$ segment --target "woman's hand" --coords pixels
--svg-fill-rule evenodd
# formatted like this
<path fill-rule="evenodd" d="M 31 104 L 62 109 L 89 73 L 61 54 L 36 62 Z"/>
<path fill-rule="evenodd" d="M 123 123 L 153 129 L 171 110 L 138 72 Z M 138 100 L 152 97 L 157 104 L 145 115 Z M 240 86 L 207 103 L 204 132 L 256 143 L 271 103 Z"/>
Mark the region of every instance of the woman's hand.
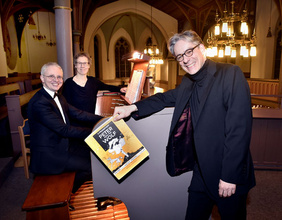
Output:
<path fill-rule="evenodd" d="M 122 93 L 126 93 L 127 89 L 127 87 L 124 87 L 120 89 L 121 94 Z"/>

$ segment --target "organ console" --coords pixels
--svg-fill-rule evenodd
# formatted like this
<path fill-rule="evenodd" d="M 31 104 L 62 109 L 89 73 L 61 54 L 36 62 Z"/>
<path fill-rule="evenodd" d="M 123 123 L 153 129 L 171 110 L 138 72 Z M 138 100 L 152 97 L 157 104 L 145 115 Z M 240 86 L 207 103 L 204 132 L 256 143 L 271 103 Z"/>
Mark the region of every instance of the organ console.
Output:
<path fill-rule="evenodd" d="M 189 172 L 175 178 L 169 176 L 166 171 L 165 160 L 166 144 L 173 111 L 173 108 L 168 108 L 146 118 L 139 120 L 130 119 L 126 122 L 131 129 L 150 153 L 149 158 L 132 172 L 124 178 L 119 181 L 114 177 L 92 152 L 91 156 L 93 184 L 96 197 L 112 196 L 120 199 L 126 204 L 130 218 L 136 220 L 150 220 L 161 219 L 165 220 L 178 219 L 185 219 L 185 215 L 188 195 L 187 188 L 191 180 L 192 172 Z"/>

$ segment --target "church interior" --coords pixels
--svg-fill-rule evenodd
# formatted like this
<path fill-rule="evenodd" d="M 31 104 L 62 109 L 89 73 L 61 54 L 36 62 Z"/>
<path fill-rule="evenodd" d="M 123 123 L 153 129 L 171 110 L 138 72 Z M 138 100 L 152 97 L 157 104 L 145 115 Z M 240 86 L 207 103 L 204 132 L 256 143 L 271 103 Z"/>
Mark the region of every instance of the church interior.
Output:
<path fill-rule="evenodd" d="M 248 200 L 248 219 L 280 219 L 282 214 L 281 210 L 282 200 L 282 144 L 282 62 L 281 58 L 282 34 L 282 0 L 276 0 L 103 0 L 0 0 L 1 21 L 0 26 L 0 61 L 1 65 L 0 72 L 0 130 L 0 195 L 0 213 L 3 213 L 4 219 L 25 219 L 28 209 L 21 209 L 33 182 L 32 173 L 28 179 L 23 167 L 21 142 L 18 128 L 27 117 L 26 108 L 29 100 L 41 86 L 40 75 L 41 67 L 48 62 L 56 62 L 62 67 L 64 74 L 64 81 L 75 75 L 73 56 L 81 51 L 88 53 L 92 60 L 88 75 L 96 78 L 107 84 L 118 86 L 129 86 L 134 63 L 123 58 L 137 51 L 149 58 L 145 85 L 142 96 L 146 96 L 176 88 L 180 84 L 185 73 L 168 49 L 168 41 L 174 34 L 192 29 L 202 38 L 205 45 L 207 58 L 218 62 L 231 63 L 239 66 L 247 79 L 251 93 L 253 120 L 252 138 L 250 146 L 257 179 L 257 186 L 250 193 Z M 128 216 L 119 219 L 144 219 L 144 213 L 135 202 L 137 198 L 152 215 L 148 214 L 147 219 L 154 219 L 153 216 L 158 214 L 159 219 L 182 219 L 184 212 L 176 216 L 166 214 L 178 210 L 185 210 L 187 196 L 180 193 L 187 190 L 188 181 L 192 178 L 190 173 L 177 180 L 165 176 L 165 165 L 159 162 L 165 157 L 165 149 L 161 152 L 151 149 L 150 159 L 138 168 L 141 172 L 139 176 L 134 172 L 123 181 L 117 181 L 111 176 L 103 175 L 104 167 L 92 156 L 94 169 L 93 174 L 93 185 L 95 197 L 113 196 L 123 201 L 128 211 Z M 138 135 L 146 137 L 155 132 L 155 140 L 148 141 L 147 145 L 159 145 L 165 147 L 166 139 L 157 131 L 164 128 L 169 129 L 170 109 L 141 122 L 129 121 Z M 210 220 L 219 219 L 215 209 Z M 178 189 L 176 195 L 169 189 L 174 185 Z M 166 203 L 165 198 L 171 196 L 171 202 Z M 149 201 L 147 194 L 157 199 Z M 168 209 L 160 214 L 166 204 Z M 101 108 L 107 105 L 100 101 Z M 228 30 L 223 30 L 226 24 Z M 144 128 L 140 130 L 140 123 Z M 156 182 L 150 186 L 149 182 Z M 144 146 L 147 141 L 144 137 Z M 74 219 L 67 214 L 69 219 Z"/>

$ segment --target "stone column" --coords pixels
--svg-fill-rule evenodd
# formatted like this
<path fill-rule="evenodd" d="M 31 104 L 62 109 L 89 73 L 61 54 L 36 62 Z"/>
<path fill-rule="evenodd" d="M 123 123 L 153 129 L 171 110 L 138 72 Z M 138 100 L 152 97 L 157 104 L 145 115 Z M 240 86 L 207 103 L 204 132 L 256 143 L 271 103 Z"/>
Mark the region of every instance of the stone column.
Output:
<path fill-rule="evenodd" d="M 81 49 L 83 50 L 80 45 L 81 44 L 82 28 L 82 18 L 83 4 L 83 0 L 75 0 L 72 5 L 73 7 L 73 54 L 75 55 L 82 51 L 81 50 Z"/>
<path fill-rule="evenodd" d="M 80 42 L 81 32 L 77 31 L 73 31 L 73 39 L 74 43 L 73 41 L 74 51 L 74 55 L 75 55 L 81 52 L 80 47 Z"/>
<path fill-rule="evenodd" d="M 56 27 L 56 36 L 57 50 L 57 54 L 58 64 L 62 67 L 64 74 L 64 81 L 68 78 L 72 76 L 73 76 L 73 59 L 72 38 L 71 16 L 70 0 L 54 0 L 55 19 Z"/>

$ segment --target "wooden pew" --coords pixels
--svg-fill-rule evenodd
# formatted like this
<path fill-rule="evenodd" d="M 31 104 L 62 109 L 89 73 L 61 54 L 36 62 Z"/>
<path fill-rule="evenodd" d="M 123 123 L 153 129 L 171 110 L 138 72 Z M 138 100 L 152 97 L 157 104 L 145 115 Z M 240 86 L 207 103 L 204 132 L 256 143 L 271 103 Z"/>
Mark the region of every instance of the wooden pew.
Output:
<path fill-rule="evenodd" d="M 31 76 L 18 76 L 16 77 L 8 77 L 6 80 L 7 84 L 18 82 L 22 82 L 27 79 L 31 79 Z"/>
<path fill-rule="evenodd" d="M 36 73 L 31 73 L 32 80 L 33 79 L 39 79 L 40 77 L 40 72 Z"/>
<path fill-rule="evenodd" d="M 0 95 L 2 95 L 4 97 L 3 95 L 9 95 L 13 93 L 24 94 L 25 91 L 24 88 L 23 82 L 16 82 L 18 83 L 14 83 L 5 85 L 1 85 L 0 88 Z M 1 120 L 8 116 L 7 108 L 6 104 L 2 103 L 2 105 L 0 107 L 0 120 Z"/>
<path fill-rule="evenodd" d="M 16 76 L 21 77 L 26 77 L 27 76 L 31 79 L 39 79 L 40 77 L 40 73 L 39 72 L 37 73 L 25 72 L 27 73 L 18 73 L 18 75 Z"/>
<path fill-rule="evenodd" d="M 12 92 L 17 91 L 19 91 L 19 94 L 23 94 L 25 91 L 22 83 L 16 82 L 14 83 L 3 85 L 0 86 L 0 94 L 4 94 L 7 93 L 8 95 Z"/>
<path fill-rule="evenodd" d="M 8 95 L 5 97 L 7 106 L 8 116 L 12 141 L 13 147 L 14 156 L 17 156 L 21 151 L 20 139 L 18 130 L 18 126 L 22 125 L 24 119 L 22 115 L 22 107 L 28 104 L 28 103 L 31 98 L 39 89 L 38 89 L 21 95 Z"/>
<path fill-rule="evenodd" d="M 40 77 L 40 73 L 34 73 L 28 72 L 26 73 L 10 73 L 8 77 L 4 76 L 0 76 L 0 85 L 4 85 L 22 81 L 29 80 L 39 79 Z"/>
<path fill-rule="evenodd" d="M 6 80 L 6 76 L 0 76 L 0 85 L 4 85 L 7 84 Z"/>
<path fill-rule="evenodd" d="M 18 76 L 18 72 L 14 72 L 12 73 L 8 73 L 8 77 L 17 77 Z"/>
<path fill-rule="evenodd" d="M 41 87 L 42 86 L 42 82 L 41 79 L 29 79 L 24 81 L 25 87 L 25 91 L 28 92 L 32 91 L 33 90 Z"/>

